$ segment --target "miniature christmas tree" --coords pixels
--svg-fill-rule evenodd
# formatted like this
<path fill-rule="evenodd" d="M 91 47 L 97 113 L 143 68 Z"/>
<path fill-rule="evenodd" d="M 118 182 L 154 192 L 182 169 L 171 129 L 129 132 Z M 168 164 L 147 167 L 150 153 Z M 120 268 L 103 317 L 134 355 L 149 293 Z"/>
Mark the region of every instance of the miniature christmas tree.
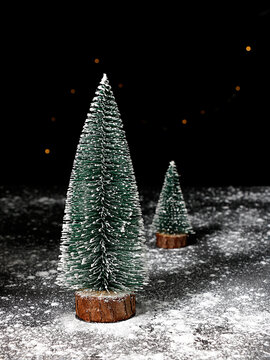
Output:
<path fill-rule="evenodd" d="M 189 221 L 187 211 L 179 181 L 179 177 L 175 163 L 171 161 L 167 170 L 163 186 L 161 191 L 153 221 L 153 227 L 156 232 L 157 246 L 165 248 L 175 248 L 185 246 L 186 244 L 187 235 L 194 232 Z"/>
<path fill-rule="evenodd" d="M 79 317 L 87 321 L 97 321 L 106 322 L 122 320 L 131 316 L 135 313 L 135 296 L 133 292 L 142 288 L 146 275 L 144 259 L 144 228 L 135 176 L 123 125 L 117 105 L 106 75 L 104 74 L 95 94 L 81 134 L 75 157 L 67 194 L 60 249 L 59 274 L 56 282 L 61 286 L 76 290 L 76 312 Z M 125 309 L 124 313 L 119 315 L 119 306 Z"/>

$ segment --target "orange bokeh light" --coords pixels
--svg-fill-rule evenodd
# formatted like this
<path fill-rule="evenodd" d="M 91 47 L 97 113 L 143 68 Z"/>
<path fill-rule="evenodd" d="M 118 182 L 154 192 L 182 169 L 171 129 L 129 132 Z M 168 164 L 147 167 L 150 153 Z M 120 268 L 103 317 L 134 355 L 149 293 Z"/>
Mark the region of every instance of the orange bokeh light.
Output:
<path fill-rule="evenodd" d="M 75 89 L 71 89 L 70 92 L 71 94 L 75 94 L 76 90 Z"/>
<path fill-rule="evenodd" d="M 249 52 L 252 50 L 251 46 L 247 45 L 249 46 L 246 46 L 246 51 Z"/>
<path fill-rule="evenodd" d="M 183 125 L 187 124 L 187 120 L 185 119 L 183 119 L 182 122 L 182 124 L 185 124 Z"/>
<path fill-rule="evenodd" d="M 95 58 L 94 61 L 97 65 L 100 61 L 98 58 Z"/>
<path fill-rule="evenodd" d="M 50 149 L 46 148 L 45 150 L 45 154 L 50 154 Z"/>

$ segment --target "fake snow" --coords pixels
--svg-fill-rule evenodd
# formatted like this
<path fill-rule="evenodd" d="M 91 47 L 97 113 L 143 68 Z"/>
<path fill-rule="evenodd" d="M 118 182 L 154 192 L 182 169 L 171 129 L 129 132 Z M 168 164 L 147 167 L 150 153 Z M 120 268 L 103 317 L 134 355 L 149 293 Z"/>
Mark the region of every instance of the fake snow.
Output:
<path fill-rule="evenodd" d="M 76 291 L 76 295 L 77 294 L 81 297 L 85 298 L 86 297 L 90 297 L 107 298 L 122 298 L 127 296 L 130 295 L 130 292 L 116 292 L 118 293 L 112 292 L 105 292 L 107 291 L 99 292 L 95 292 L 86 289 L 82 290 Z"/>
<path fill-rule="evenodd" d="M 269 282 L 270 260 L 269 237 L 270 187 L 244 188 L 221 188 L 187 189 L 183 191 L 195 235 L 190 237 L 188 247 L 168 250 L 156 248 L 154 236 L 151 232 L 151 224 L 154 213 L 158 192 L 144 192 L 141 200 L 147 236 L 147 254 L 150 282 L 141 293 L 137 293 L 136 315 L 128 320 L 116 323 L 86 323 L 75 318 L 75 301 L 74 292 L 60 290 L 55 283 L 63 208 L 53 202 L 35 201 L 44 197 L 60 199 L 64 196 L 59 192 L 44 195 L 41 191 L 24 189 L 22 194 L 4 194 L 10 203 L 0 200 L 0 211 L 4 214 L 1 231 L 0 278 L 1 283 L 0 302 L 0 359 L 69 359 L 166 360 L 219 360 L 223 359 L 260 360 L 270 360 L 270 293 Z M 43 231 L 36 236 L 31 224 L 32 220 L 43 225 Z M 51 209 L 59 223 L 51 217 Z M 15 205 L 20 201 L 20 211 Z M 29 218 L 29 224 L 22 219 Z"/>

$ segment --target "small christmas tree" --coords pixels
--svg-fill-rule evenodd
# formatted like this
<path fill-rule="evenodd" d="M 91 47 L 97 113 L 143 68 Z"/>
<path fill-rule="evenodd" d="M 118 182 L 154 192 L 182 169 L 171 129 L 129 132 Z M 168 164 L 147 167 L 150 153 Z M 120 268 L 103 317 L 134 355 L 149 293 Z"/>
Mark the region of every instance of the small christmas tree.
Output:
<path fill-rule="evenodd" d="M 187 235 L 193 232 L 188 216 L 179 180 L 179 177 L 175 163 L 171 161 L 167 170 L 163 186 L 161 191 L 153 221 L 153 227 L 156 232 L 157 246 L 165 248 L 173 248 L 185 246 L 186 244 Z"/>
<path fill-rule="evenodd" d="M 144 259 L 144 228 L 135 177 L 125 134 L 117 105 L 106 75 L 104 74 L 93 99 L 81 135 L 77 149 L 67 193 L 60 249 L 61 250 L 57 283 L 61 286 L 76 290 L 83 289 L 87 290 L 76 291 L 76 310 L 77 316 L 87 321 L 95 321 L 108 322 L 121 320 L 132 316 L 135 312 L 135 298 L 133 292 L 143 287 L 146 274 Z"/>

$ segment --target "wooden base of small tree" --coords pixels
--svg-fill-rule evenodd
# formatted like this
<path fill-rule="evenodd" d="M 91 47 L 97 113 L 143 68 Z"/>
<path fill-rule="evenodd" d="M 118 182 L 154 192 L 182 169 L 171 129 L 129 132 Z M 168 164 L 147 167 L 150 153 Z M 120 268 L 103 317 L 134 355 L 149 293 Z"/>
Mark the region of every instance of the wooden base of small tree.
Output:
<path fill-rule="evenodd" d="M 175 248 L 179 248 L 184 247 L 187 245 L 187 234 L 175 234 L 171 235 L 171 234 L 160 233 L 156 233 L 156 245 L 161 248 L 171 249 Z"/>
<path fill-rule="evenodd" d="M 128 319 L 135 315 L 136 309 L 135 293 L 120 293 L 101 291 L 94 292 L 86 289 L 83 290 L 79 290 L 75 292 L 76 314 L 78 318 L 83 320 L 87 322 L 100 322 L 104 323 L 111 322 L 115 322 Z"/>

